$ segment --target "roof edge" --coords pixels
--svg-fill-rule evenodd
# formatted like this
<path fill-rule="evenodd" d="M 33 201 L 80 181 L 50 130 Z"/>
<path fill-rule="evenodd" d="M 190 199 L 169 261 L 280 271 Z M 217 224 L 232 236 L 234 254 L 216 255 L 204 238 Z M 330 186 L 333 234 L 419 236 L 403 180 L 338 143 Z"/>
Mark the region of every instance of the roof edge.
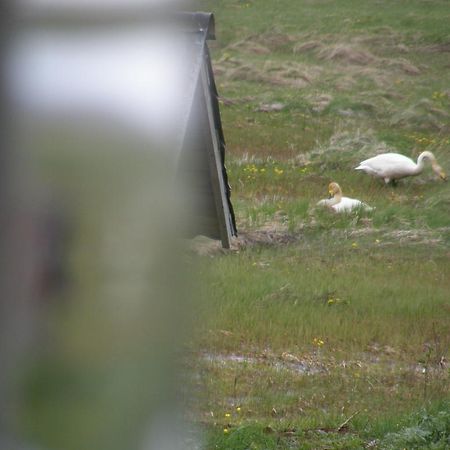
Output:
<path fill-rule="evenodd" d="M 43 27 L 47 29 L 66 27 L 66 28 L 79 27 L 114 26 L 120 24 L 137 24 L 139 23 L 151 25 L 173 25 L 180 27 L 180 31 L 205 33 L 206 40 L 215 40 L 215 21 L 213 13 L 201 12 L 169 11 L 165 9 L 153 8 L 149 7 L 147 8 L 135 8 L 128 11 L 103 11 L 75 10 L 69 11 L 62 9 L 54 8 L 32 9 L 23 11 L 19 10 L 14 11 L 18 23 L 26 26 L 37 27 Z"/>
<path fill-rule="evenodd" d="M 177 13 L 181 16 L 186 16 L 186 19 L 191 21 L 192 31 L 206 31 L 206 39 L 211 40 L 215 40 L 215 19 L 213 13 L 203 12 L 186 13 Z"/>

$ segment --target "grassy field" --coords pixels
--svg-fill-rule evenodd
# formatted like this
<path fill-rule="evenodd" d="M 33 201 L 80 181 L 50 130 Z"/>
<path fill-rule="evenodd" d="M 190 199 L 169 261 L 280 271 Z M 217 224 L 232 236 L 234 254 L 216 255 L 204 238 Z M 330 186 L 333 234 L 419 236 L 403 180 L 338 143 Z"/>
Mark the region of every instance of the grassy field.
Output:
<path fill-rule="evenodd" d="M 396 188 L 352 170 L 362 159 L 391 150 L 416 158 L 423 150 L 431 150 L 445 170 L 450 173 L 450 15 L 448 0 L 428 0 L 204 0 L 200 9 L 215 12 L 217 41 L 210 42 L 227 146 L 227 163 L 239 234 L 231 251 L 222 251 L 210 240 L 197 237 L 185 258 L 196 271 L 196 300 L 184 299 L 183 283 L 174 283 L 178 253 L 161 258 L 160 240 L 167 225 L 154 218 L 167 218 L 166 192 L 154 192 L 155 184 L 165 191 L 169 178 L 166 161 L 156 161 L 122 142 L 128 153 L 112 152 L 108 142 L 92 153 L 92 140 L 61 152 L 57 137 L 47 147 L 52 155 L 36 155 L 44 183 L 58 185 L 67 197 L 60 199 L 72 207 L 74 230 L 68 264 L 71 276 L 69 293 L 50 315 L 36 361 L 28 362 L 17 423 L 24 436 L 48 449 L 135 449 L 149 415 L 164 411 L 173 396 L 172 366 L 162 353 L 171 351 L 183 318 L 194 316 L 195 331 L 183 348 L 183 358 L 190 382 L 177 384 L 189 393 L 187 415 L 194 428 L 203 431 L 205 450 L 370 449 L 450 449 L 450 184 L 438 180 L 428 167 L 419 177 L 401 180 Z M 376 208 L 373 212 L 336 215 L 315 205 L 327 195 L 330 181 L 338 182 L 347 196 L 357 198 Z M 159 299 L 174 298 L 184 300 L 173 305 Z"/>
<path fill-rule="evenodd" d="M 194 370 L 200 373 L 198 387 L 203 394 L 194 408 L 195 416 L 209 431 L 208 449 L 449 448 L 449 384 L 450 306 L 450 185 L 437 180 L 429 169 L 417 178 L 402 180 L 396 188 L 352 170 L 362 159 L 390 150 L 416 158 L 423 149 L 432 151 L 445 169 L 450 171 L 450 38 L 448 2 L 442 1 L 246 1 L 203 1 L 203 9 L 215 12 L 218 41 L 211 44 L 228 152 L 228 165 L 240 235 L 235 250 L 226 254 L 208 249 L 208 243 L 199 242 L 201 286 L 199 311 L 200 317 Z M 327 197 L 328 182 L 337 180 L 347 196 L 361 199 L 377 209 L 372 213 L 338 216 L 315 207 L 318 200 Z"/>

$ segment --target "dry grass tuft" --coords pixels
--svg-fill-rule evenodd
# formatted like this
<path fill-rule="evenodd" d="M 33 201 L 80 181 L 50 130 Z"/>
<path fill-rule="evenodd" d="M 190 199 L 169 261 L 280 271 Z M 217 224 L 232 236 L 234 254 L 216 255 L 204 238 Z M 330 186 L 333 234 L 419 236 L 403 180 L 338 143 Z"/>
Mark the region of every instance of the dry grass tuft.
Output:
<path fill-rule="evenodd" d="M 329 94 L 320 94 L 316 95 L 308 96 L 307 98 L 312 107 L 312 110 L 317 113 L 320 113 L 324 111 L 329 105 L 333 99 L 333 96 Z"/>
<path fill-rule="evenodd" d="M 337 169 L 342 168 L 347 169 L 354 166 L 361 160 L 371 156 L 392 151 L 393 149 L 377 139 L 373 131 L 369 130 L 363 131 L 359 130 L 356 132 L 342 131 L 338 131 L 332 135 L 327 143 L 320 143 L 308 154 L 308 158 L 314 163 L 325 169 Z"/>
<path fill-rule="evenodd" d="M 422 51 L 432 53 L 450 53 L 450 41 L 444 43 L 429 45 L 421 48 Z"/>
<path fill-rule="evenodd" d="M 226 57 L 219 60 L 215 66 L 215 74 L 229 80 L 254 81 L 254 82 L 265 83 L 276 86 L 284 86 L 294 88 L 303 88 L 317 80 L 323 72 L 321 67 L 299 63 L 291 61 L 280 63 L 269 60 L 262 62 L 255 62 L 251 63 L 245 62 L 242 59 Z"/>
<path fill-rule="evenodd" d="M 405 58 L 398 58 L 394 59 L 391 59 L 385 60 L 388 66 L 390 66 L 396 68 L 398 67 L 401 71 L 409 75 L 413 75 L 415 76 L 420 74 L 421 73 L 420 69 L 415 66 Z"/>
<path fill-rule="evenodd" d="M 280 65 L 269 62 L 265 64 L 264 70 L 276 74 L 277 83 L 272 84 L 276 84 L 295 87 L 304 87 L 307 85 L 312 83 L 318 79 L 322 73 L 322 69 L 320 67 L 292 62 L 286 62 Z"/>
<path fill-rule="evenodd" d="M 374 30 L 369 34 L 363 34 L 356 36 L 352 39 L 352 42 L 358 45 L 367 46 L 371 48 L 374 48 L 377 54 L 381 51 L 384 53 L 393 51 L 408 52 L 409 48 L 404 43 L 404 35 L 396 30 L 386 26 Z"/>
<path fill-rule="evenodd" d="M 216 74 L 227 80 L 248 81 L 275 86 L 296 89 L 302 89 L 312 86 L 326 77 L 333 80 L 335 89 L 341 92 L 353 91 L 359 83 L 369 80 L 378 88 L 386 90 L 392 87 L 396 78 L 402 74 L 413 76 L 422 75 L 422 70 L 404 57 L 393 57 L 383 58 L 372 53 L 368 48 L 377 48 L 393 50 L 404 53 L 410 50 L 402 42 L 403 37 L 392 30 L 387 30 L 379 35 L 365 35 L 351 38 L 348 42 L 332 42 L 331 37 L 327 35 L 320 40 L 310 35 L 291 35 L 274 30 L 265 33 L 251 35 L 228 46 L 227 49 L 243 54 L 267 55 L 281 49 L 286 50 L 289 45 L 294 54 L 310 53 L 319 60 L 318 64 L 314 64 L 287 59 L 283 62 L 271 60 L 251 60 L 231 55 L 225 51 L 223 56 L 215 65 Z M 312 102 L 314 111 L 323 112 L 331 101 L 325 98 L 314 98 Z M 442 129 L 440 121 L 432 117 L 437 115 L 431 112 L 431 116 L 426 121 L 430 129 Z M 330 61 L 339 65 L 324 65 Z M 398 123 L 399 117 L 395 117 L 394 122 Z"/>
<path fill-rule="evenodd" d="M 282 49 L 292 45 L 292 44 L 296 39 L 294 36 L 281 32 L 275 29 L 256 36 L 256 41 L 260 44 L 268 48 L 273 51 L 282 50 Z"/>
<path fill-rule="evenodd" d="M 398 112 L 391 117 L 391 125 L 395 126 L 399 125 L 415 129 L 430 131 L 441 131 L 448 128 L 449 118 L 450 117 L 449 113 L 444 110 L 435 107 L 429 99 L 422 99 L 404 110 Z"/>
<path fill-rule="evenodd" d="M 399 245 L 406 244 L 437 245 L 442 244 L 443 240 L 442 235 L 439 234 L 439 232 L 443 233 L 448 232 L 448 229 L 436 230 L 418 229 L 413 230 L 398 230 L 388 231 L 383 234 L 382 237 L 384 244 L 388 244 Z"/>
<path fill-rule="evenodd" d="M 232 67 L 224 72 L 224 76 L 226 79 L 233 80 L 251 81 L 264 82 L 266 81 L 266 76 L 259 70 L 255 66 L 250 64 L 246 64 L 242 63 L 243 64 L 236 67 Z"/>
<path fill-rule="evenodd" d="M 323 43 L 317 40 L 310 40 L 312 41 L 303 42 L 295 44 L 293 48 L 293 51 L 295 54 L 309 52 L 314 50 L 318 50 L 322 48 L 323 48 Z"/>
<path fill-rule="evenodd" d="M 283 110 L 283 109 L 287 106 L 282 103 L 277 102 L 275 103 L 264 103 L 259 105 L 254 111 L 259 112 L 278 112 Z"/>
<path fill-rule="evenodd" d="M 243 53 L 247 53 L 260 55 L 269 54 L 272 52 L 268 47 L 264 46 L 259 43 L 254 41 L 251 37 L 249 37 L 242 40 L 240 40 L 228 46 L 227 49 L 232 50 L 237 50 Z"/>
<path fill-rule="evenodd" d="M 372 63 L 376 60 L 376 57 L 367 50 L 360 48 L 353 44 L 348 44 L 341 43 L 337 44 L 333 44 L 322 48 L 317 52 L 317 56 L 321 59 L 331 61 L 338 61 L 343 63 L 361 65 L 366 65 Z"/>
<path fill-rule="evenodd" d="M 335 84 L 335 89 L 338 91 L 352 91 L 357 83 L 358 81 L 357 77 L 356 77 L 352 74 L 346 73 L 336 79 Z"/>
<path fill-rule="evenodd" d="M 274 52 L 286 50 L 290 51 L 293 43 L 298 39 L 293 36 L 276 30 L 272 30 L 267 32 L 259 34 L 253 34 L 246 37 L 245 38 L 233 43 L 226 47 L 226 50 L 234 50 L 245 53 L 265 55 Z"/>
<path fill-rule="evenodd" d="M 401 53 L 408 53 L 410 52 L 410 48 L 406 45 L 401 43 L 396 45 L 393 48 L 393 50 L 395 50 Z"/>

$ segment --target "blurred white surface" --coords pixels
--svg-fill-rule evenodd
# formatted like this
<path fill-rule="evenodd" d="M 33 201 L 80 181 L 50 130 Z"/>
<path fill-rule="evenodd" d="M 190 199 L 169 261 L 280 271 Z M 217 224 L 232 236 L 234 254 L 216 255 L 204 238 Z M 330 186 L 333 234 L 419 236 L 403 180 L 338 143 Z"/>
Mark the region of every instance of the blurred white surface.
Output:
<path fill-rule="evenodd" d="M 186 112 L 186 103 L 192 69 L 192 61 L 187 43 L 180 34 L 133 28 L 119 31 L 73 32 L 55 30 L 50 32 L 39 31 L 29 32 L 20 37 L 12 52 L 9 78 L 13 96 L 20 108 L 41 118 L 47 116 L 52 119 L 65 117 L 113 122 L 119 122 L 152 137 L 174 134 Z"/>

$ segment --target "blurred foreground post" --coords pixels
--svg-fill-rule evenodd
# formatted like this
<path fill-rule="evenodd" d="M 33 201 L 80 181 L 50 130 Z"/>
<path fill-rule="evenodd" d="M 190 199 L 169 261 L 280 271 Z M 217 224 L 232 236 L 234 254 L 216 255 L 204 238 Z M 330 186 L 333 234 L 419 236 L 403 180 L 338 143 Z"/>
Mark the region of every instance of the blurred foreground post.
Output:
<path fill-rule="evenodd" d="M 235 230 L 224 163 L 224 148 L 217 99 L 205 43 L 211 16 L 174 14 L 166 8 L 153 9 L 120 2 L 105 3 L 43 2 L 21 1 L 18 10 L 20 25 L 8 41 L 2 87 L 9 99 L 7 115 L 10 121 L 11 142 L 2 146 L 1 235 L 1 350 L 0 400 L 6 403 L 6 393 L 15 391 L 11 408 L 2 408 L 2 434 L 17 434 L 48 449 L 186 449 L 196 441 L 186 440 L 178 397 L 184 385 L 177 356 L 191 324 L 189 287 L 192 281 L 183 264 L 181 237 L 205 231 L 228 241 Z M 207 228 L 200 218 L 205 210 L 211 219 Z M 67 282 L 59 283 L 62 273 Z"/>

